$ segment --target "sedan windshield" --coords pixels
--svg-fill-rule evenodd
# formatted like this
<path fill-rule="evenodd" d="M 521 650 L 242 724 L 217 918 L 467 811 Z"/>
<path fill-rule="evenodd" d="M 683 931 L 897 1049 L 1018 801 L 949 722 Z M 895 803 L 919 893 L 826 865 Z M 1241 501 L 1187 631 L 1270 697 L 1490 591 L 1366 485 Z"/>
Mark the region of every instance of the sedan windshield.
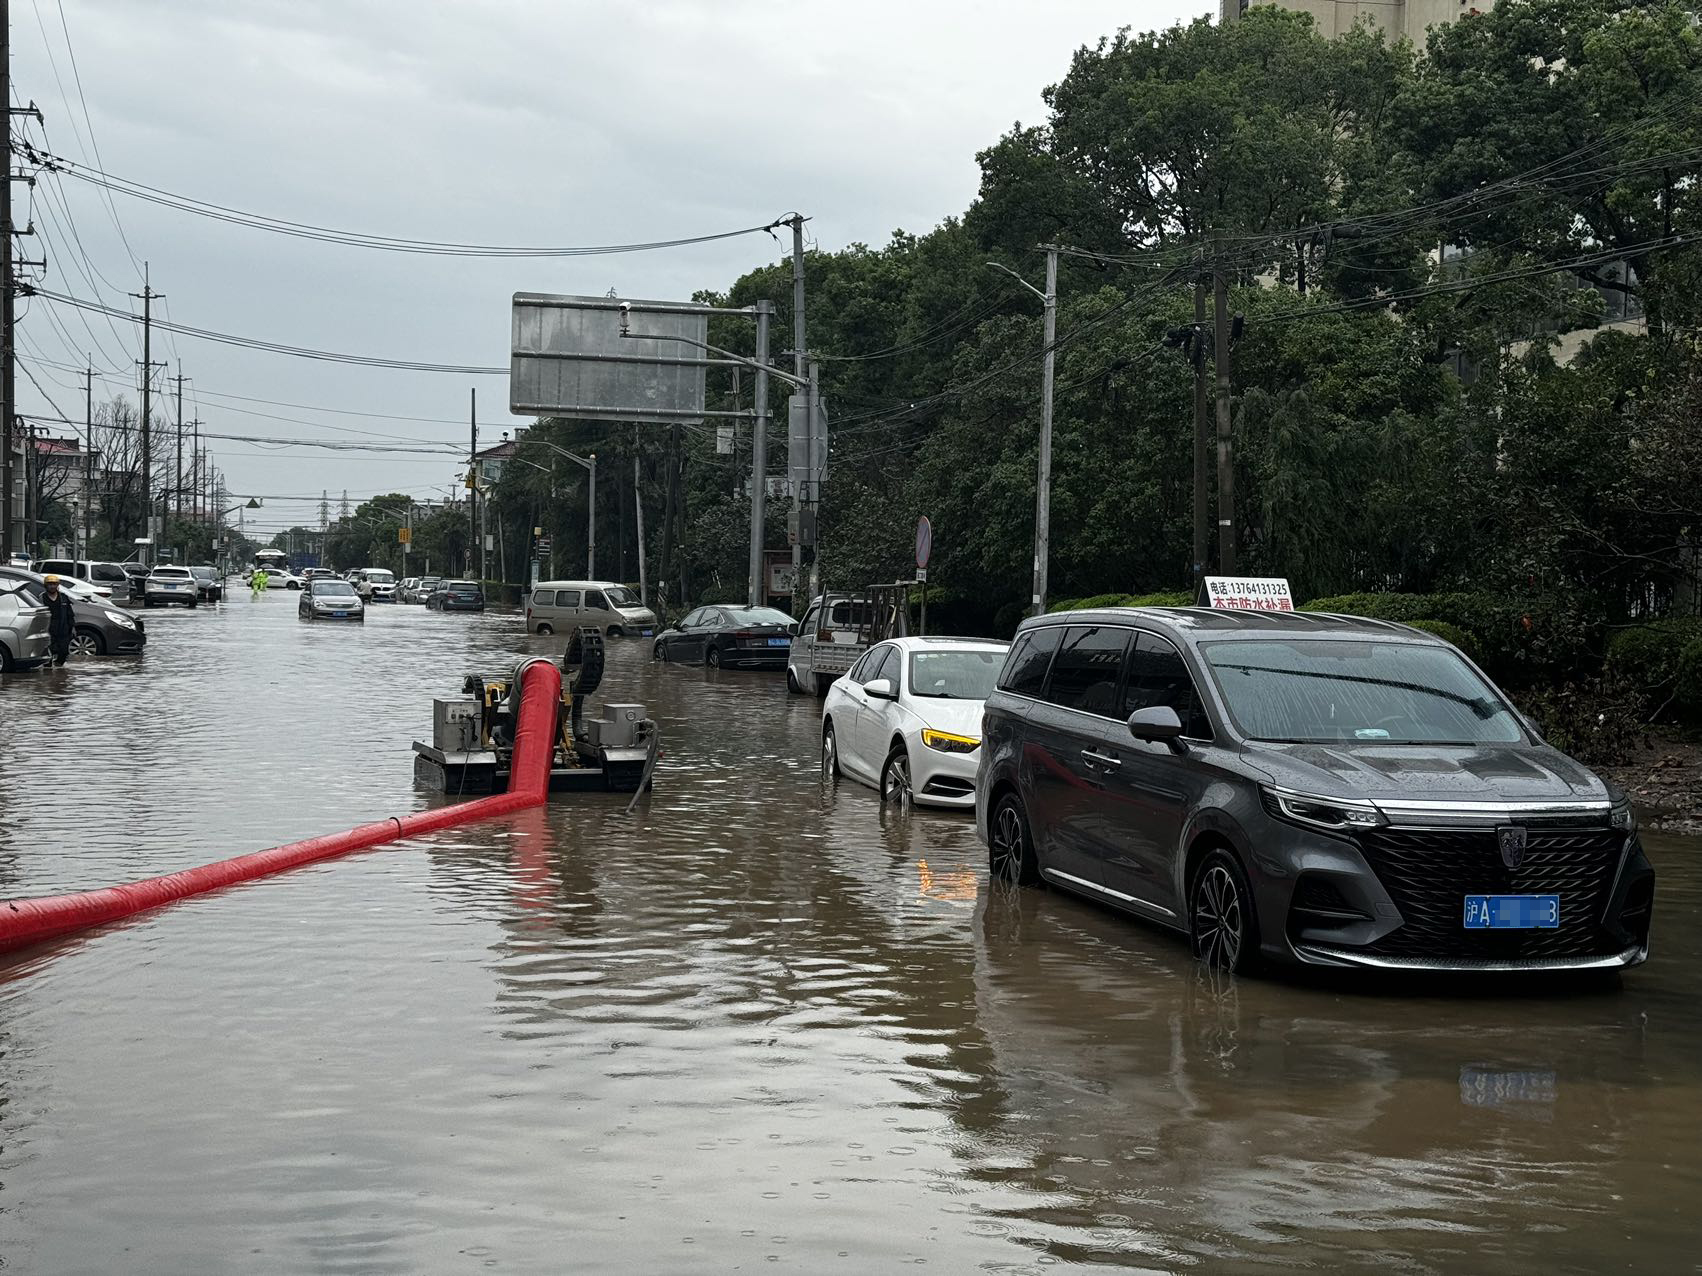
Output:
<path fill-rule="evenodd" d="M 1239 729 L 1250 738 L 1269 742 L 1318 743 L 1354 742 L 1428 744 L 1510 743 L 1524 739 L 1519 723 L 1503 699 L 1458 656 L 1444 647 L 1397 642 L 1314 639 L 1252 640 L 1205 643 L 1200 647 Z"/>
<path fill-rule="evenodd" d="M 313 597 L 342 598 L 347 598 L 356 596 L 353 588 L 348 582 L 339 580 L 321 580 L 312 581 L 310 588 Z"/>
<path fill-rule="evenodd" d="M 911 653 L 910 661 L 910 693 L 917 697 L 984 700 L 994 691 L 996 679 L 1005 657 L 1003 650 L 955 650 L 933 651 L 924 650 Z"/>

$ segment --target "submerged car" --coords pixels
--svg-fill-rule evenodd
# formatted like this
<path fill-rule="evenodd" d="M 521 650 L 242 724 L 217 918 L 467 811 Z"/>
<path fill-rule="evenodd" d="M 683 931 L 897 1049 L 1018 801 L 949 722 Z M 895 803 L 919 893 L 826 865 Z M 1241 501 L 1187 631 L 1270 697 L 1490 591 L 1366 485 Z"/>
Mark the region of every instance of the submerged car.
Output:
<path fill-rule="evenodd" d="M 427 608 L 442 611 L 471 611 L 482 612 L 485 607 L 485 599 L 481 584 L 474 581 L 450 581 L 441 583 L 426 599 Z"/>
<path fill-rule="evenodd" d="M 32 669 L 50 658 L 47 608 L 36 601 L 21 579 L 0 575 L 0 673 Z M 20 572 L 28 569 L 14 568 Z"/>
<path fill-rule="evenodd" d="M 983 707 L 1006 657 L 1007 644 L 983 640 L 941 637 L 905 637 L 873 645 L 827 692 L 822 726 L 822 768 L 828 779 L 844 774 L 877 788 L 884 801 L 967 808 L 975 803 Z"/>
<path fill-rule="evenodd" d="M 69 653 L 70 658 L 138 654 L 145 648 L 147 631 L 142 621 L 98 594 L 89 583 L 72 578 L 59 577 L 60 589 L 71 599 L 73 627 Z M 26 599 L 45 610 L 46 580 L 42 574 L 18 568 L 0 566 L 0 588 L 18 588 Z"/>
<path fill-rule="evenodd" d="M 1024 623 L 986 706 L 976 817 L 995 877 L 1067 888 L 1189 936 L 1197 957 L 1236 972 L 1265 959 L 1316 966 L 1469 971 L 1567 970 L 1632 967 L 1646 960 L 1655 879 L 1624 795 L 1551 746 L 1463 654 L 1446 642 L 1406 626 L 1340 615 L 1143 607 L 1066 613 Z"/>
<path fill-rule="evenodd" d="M 657 636 L 653 645 L 653 656 L 661 660 L 704 664 L 712 668 L 724 667 L 785 669 L 796 622 L 790 615 L 777 609 L 730 603 L 697 608 Z"/>
<path fill-rule="evenodd" d="M 199 604 L 199 587 L 196 579 L 186 567 L 163 565 L 153 568 L 146 578 L 143 591 L 143 602 L 146 607 L 177 604 L 193 609 Z"/>
<path fill-rule="evenodd" d="M 218 602 L 222 600 L 223 592 L 223 579 L 212 565 L 192 566 L 188 569 L 196 581 L 199 600 L 207 602 Z"/>
<path fill-rule="evenodd" d="M 365 622 L 365 605 L 352 584 L 343 580 L 332 578 L 320 578 L 311 581 L 303 593 L 297 609 L 300 619 L 313 620 L 325 619 Z"/>

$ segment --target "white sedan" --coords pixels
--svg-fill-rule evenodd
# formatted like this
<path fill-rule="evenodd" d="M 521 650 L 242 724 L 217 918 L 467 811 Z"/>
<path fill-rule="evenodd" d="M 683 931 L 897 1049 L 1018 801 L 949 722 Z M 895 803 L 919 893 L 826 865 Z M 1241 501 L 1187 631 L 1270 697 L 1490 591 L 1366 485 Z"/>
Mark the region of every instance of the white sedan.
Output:
<path fill-rule="evenodd" d="M 889 640 L 872 647 L 827 691 L 822 732 L 822 768 L 829 780 L 844 774 L 878 789 L 884 801 L 972 809 L 984 701 L 993 689 L 1009 646 L 1005 643 L 965 638 L 909 637 Z"/>

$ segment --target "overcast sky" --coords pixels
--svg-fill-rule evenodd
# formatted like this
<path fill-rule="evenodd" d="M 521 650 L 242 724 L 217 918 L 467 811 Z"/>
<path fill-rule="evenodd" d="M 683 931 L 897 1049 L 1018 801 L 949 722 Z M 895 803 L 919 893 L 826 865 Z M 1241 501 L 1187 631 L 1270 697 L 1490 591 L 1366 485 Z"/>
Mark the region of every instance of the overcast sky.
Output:
<path fill-rule="evenodd" d="M 11 0 L 14 92 L 45 111 L 47 146 L 70 159 L 93 163 L 90 128 L 106 172 L 202 200 L 306 223 L 418 239 L 569 247 L 684 237 L 763 223 L 791 209 L 803 210 L 820 247 L 884 243 L 894 228 L 922 232 L 966 208 L 978 188 L 975 155 L 1014 124 L 1043 118 L 1042 89 L 1063 76 L 1074 49 L 1124 25 L 1151 30 L 1206 10 L 1185 0 L 869 0 L 773 4 L 744 0 L 434 0 L 62 0 L 43 0 Z M 48 257 L 46 288 L 128 307 L 145 258 L 165 316 L 188 325 L 306 347 L 459 365 L 506 366 L 510 294 L 521 290 L 683 299 L 781 255 L 766 235 L 633 255 L 525 261 L 423 257 L 320 244 L 224 224 L 112 195 L 117 220 L 96 188 L 65 177 L 19 193 L 18 222 L 31 215 L 39 232 L 25 255 Z M 472 377 L 347 367 L 156 334 L 153 357 L 182 361 L 188 417 L 198 411 L 207 433 L 378 442 L 374 434 L 463 443 L 470 386 L 478 386 L 482 442 L 510 427 L 506 376 Z M 393 489 L 441 499 L 458 469 L 455 457 L 353 453 L 213 439 L 210 445 L 234 492 L 261 494 L 267 508 L 249 514 L 251 531 L 315 523 L 320 490 L 355 499 Z M 20 354 L 107 372 L 96 393 L 134 392 L 139 333 L 36 298 L 20 308 Z M 61 368 L 28 364 L 58 409 L 81 421 L 82 378 Z M 55 412 L 20 371 L 20 411 Z"/>

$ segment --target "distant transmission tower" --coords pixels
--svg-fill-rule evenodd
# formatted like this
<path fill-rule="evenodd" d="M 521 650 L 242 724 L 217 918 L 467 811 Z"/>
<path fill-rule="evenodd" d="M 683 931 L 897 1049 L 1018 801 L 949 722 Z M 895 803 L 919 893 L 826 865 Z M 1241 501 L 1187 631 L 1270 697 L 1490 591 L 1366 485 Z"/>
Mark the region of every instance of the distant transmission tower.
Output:
<path fill-rule="evenodd" d="M 322 488 L 322 496 L 319 508 L 320 531 L 323 533 L 329 530 L 329 512 L 328 491 Z"/>
<path fill-rule="evenodd" d="M 339 514 L 340 519 L 347 520 L 351 512 L 347 492 L 344 488 L 340 505 Z"/>

